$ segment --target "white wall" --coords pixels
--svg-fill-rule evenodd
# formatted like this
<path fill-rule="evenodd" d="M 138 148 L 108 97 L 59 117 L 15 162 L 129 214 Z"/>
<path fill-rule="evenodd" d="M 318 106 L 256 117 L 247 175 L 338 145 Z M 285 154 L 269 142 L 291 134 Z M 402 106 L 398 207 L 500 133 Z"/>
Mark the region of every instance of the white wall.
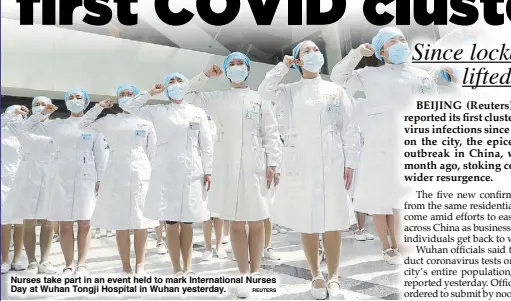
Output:
<path fill-rule="evenodd" d="M 191 78 L 214 64 L 222 65 L 224 57 L 205 53 L 133 41 L 42 25 L 20 26 L 19 21 L 1 18 L 1 71 L 2 79 L 1 86 L 3 95 L 8 95 L 32 97 L 38 95 L 43 95 L 56 99 L 62 99 L 67 90 L 77 87 L 85 88 L 96 102 L 106 96 L 114 97 L 116 89 L 120 83 L 128 83 L 136 85 L 141 89 L 147 89 L 156 83 L 161 83 L 167 74 L 177 71 Z M 274 66 L 254 62 L 248 82 L 252 89 L 257 89 L 265 74 Z M 229 81 L 223 75 L 222 78 L 210 80 L 204 88 L 205 91 L 229 88 Z M 298 72 L 292 70 L 286 78 L 285 83 L 300 79 Z"/>

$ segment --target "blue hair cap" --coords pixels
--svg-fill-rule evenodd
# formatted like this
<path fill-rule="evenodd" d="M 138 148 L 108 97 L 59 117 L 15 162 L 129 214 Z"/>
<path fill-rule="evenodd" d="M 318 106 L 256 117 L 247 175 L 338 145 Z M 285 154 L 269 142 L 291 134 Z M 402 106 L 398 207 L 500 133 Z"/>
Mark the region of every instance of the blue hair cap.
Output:
<path fill-rule="evenodd" d="M 140 94 L 140 90 L 135 86 L 130 84 L 121 84 L 118 88 L 116 92 L 116 96 L 118 97 L 121 92 L 125 90 L 128 90 L 132 92 L 137 95 Z"/>
<path fill-rule="evenodd" d="M 70 95 L 73 94 L 81 94 L 83 97 L 85 101 L 85 106 L 86 106 L 90 103 L 90 99 L 88 94 L 85 89 L 80 88 L 76 88 L 69 91 L 65 94 L 64 100 L 66 101 L 68 100 Z"/>
<path fill-rule="evenodd" d="M 45 96 L 38 96 L 34 98 L 32 102 L 32 108 L 38 100 L 45 102 L 47 104 L 52 104 L 52 100 L 49 98 Z"/>
<path fill-rule="evenodd" d="M 381 29 L 378 33 L 372 40 L 372 45 L 375 50 L 375 56 L 381 61 L 383 61 L 383 59 L 379 53 L 379 52 L 387 42 L 394 38 L 398 36 L 404 36 L 403 32 L 398 28 L 396 27 L 386 27 Z"/>
<path fill-rule="evenodd" d="M 226 71 L 232 61 L 235 60 L 239 59 L 244 61 L 248 68 L 252 67 L 251 66 L 251 60 L 244 54 L 240 52 L 234 52 L 229 55 L 228 55 L 224 61 L 223 65 L 223 69 L 224 73 L 228 72 Z"/>
<path fill-rule="evenodd" d="M 178 72 L 174 72 L 166 76 L 164 80 L 164 87 L 167 87 L 172 79 L 174 78 L 178 78 L 184 81 L 184 82 L 188 81 L 187 77 L 182 74 Z"/>

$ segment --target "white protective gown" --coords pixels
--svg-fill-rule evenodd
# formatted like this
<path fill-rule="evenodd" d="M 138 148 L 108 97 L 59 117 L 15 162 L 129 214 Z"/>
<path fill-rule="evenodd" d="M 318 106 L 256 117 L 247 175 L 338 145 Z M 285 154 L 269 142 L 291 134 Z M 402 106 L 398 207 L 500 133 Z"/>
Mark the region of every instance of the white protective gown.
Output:
<path fill-rule="evenodd" d="M 204 176 L 212 173 L 213 145 L 207 115 L 203 110 L 186 102 L 179 104 L 170 103 L 165 105 L 145 105 L 150 98 L 149 93 L 145 92 L 131 99 L 125 104 L 123 109 L 153 123 L 158 140 L 149 187 L 144 210 L 144 216 L 150 219 L 162 221 L 191 222 L 204 222 L 204 210 L 207 200 L 207 192 L 204 183 Z"/>
<path fill-rule="evenodd" d="M 345 58 L 334 67 L 331 76 L 332 81 L 343 86 L 349 95 L 353 96 L 356 92 L 364 92 L 365 98 L 361 103 L 361 107 L 366 117 L 361 127 L 364 144 L 357 171 L 356 186 L 354 194 L 354 211 L 371 214 L 393 214 L 392 208 L 401 208 L 401 199 L 406 192 L 405 188 L 401 183 L 400 175 L 401 171 L 399 147 L 401 143 L 401 135 L 400 122 L 402 118 L 400 111 L 412 105 L 416 96 L 425 95 L 436 95 L 436 86 L 432 77 L 427 71 L 413 67 L 409 64 L 394 65 L 390 63 L 380 67 L 368 67 L 353 71 L 363 57 L 359 50 L 352 50 Z"/>
<path fill-rule="evenodd" d="M 219 130 L 216 124 L 209 115 L 208 117 L 211 134 L 212 140 L 214 146 L 213 149 L 217 149 L 218 139 L 218 134 Z M 215 213 L 210 211 L 207 204 L 205 205 L 203 209 L 203 220 L 206 221 L 212 218 L 218 218 L 218 214 Z M 213 165 L 213 170 L 217 170 L 214 164 Z M 208 197 L 208 201 L 209 203 L 209 199 Z M 215 162 L 214 159 L 213 162 Z"/>
<path fill-rule="evenodd" d="M 52 178 L 52 183 L 49 195 L 49 204 L 48 221 L 68 221 L 91 220 L 96 201 L 96 194 L 95 190 L 96 182 L 101 181 L 106 165 L 106 143 L 102 134 L 83 129 L 83 123 L 88 119 L 85 117 L 70 117 L 66 119 L 55 119 L 42 123 L 53 141 L 55 149 L 55 159 L 49 171 Z M 40 113 L 33 115 L 28 119 L 41 120 L 44 116 Z M 92 108 L 90 115 L 94 112 Z"/>
<path fill-rule="evenodd" d="M 359 137 L 351 119 L 353 109 L 350 101 L 341 87 L 333 83 L 325 81 L 320 78 L 300 81 L 292 84 L 279 84 L 290 69 L 280 62 L 266 76 L 259 88 L 260 95 L 284 109 L 289 125 L 284 134 L 284 148 L 279 188 L 276 195 L 271 218 L 273 222 L 302 233 L 321 233 L 346 229 L 351 225 L 344 178 L 344 167 L 355 168 L 359 150 Z"/>
<path fill-rule="evenodd" d="M 21 117 L 9 113 L 1 114 L 1 194 L 1 217 L 2 225 L 7 224 L 23 224 L 23 219 L 9 219 L 7 215 L 4 212 L 4 205 L 13 184 L 20 161 L 22 153 L 22 147 L 16 136 L 7 125 L 9 123 L 17 123 L 22 121 Z"/>
<path fill-rule="evenodd" d="M 270 217 L 271 209 L 271 200 L 267 193 L 266 166 L 278 166 L 281 160 L 281 148 L 279 142 L 278 126 L 270 103 L 260 97 L 258 93 L 248 88 L 238 89 L 232 88 L 226 91 L 202 92 L 195 95 L 194 104 L 207 109 L 215 122 L 222 125 L 222 131 L 218 136 L 219 142 L 215 150 L 213 183 L 209 196 L 209 209 L 218 214 L 221 219 L 233 221 L 260 221 Z M 198 89 L 207 82 L 207 77 L 202 73 L 190 81 L 191 91 Z"/>
<path fill-rule="evenodd" d="M 1 212 L 10 219 L 47 219 L 49 208 L 49 196 L 52 180 L 49 172 L 49 168 L 53 161 L 54 150 L 54 146 L 43 123 L 35 122 L 29 118 L 21 123 L 7 123 L 11 133 L 16 136 L 23 149 L 23 153 L 17 173 L 10 191 L 5 202 L 5 206 Z"/>
<path fill-rule="evenodd" d="M 143 216 L 145 202 L 151 174 L 151 163 L 156 150 L 156 135 L 152 123 L 133 115 L 120 113 L 115 115 L 108 115 L 89 125 L 91 129 L 104 135 L 109 146 L 109 159 L 98 194 L 96 206 L 90 222 L 92 226 L 102 229 L 120 230 L 143 229 L 153 228 L 159 225 L 158 221 L 148 219 Z"/>

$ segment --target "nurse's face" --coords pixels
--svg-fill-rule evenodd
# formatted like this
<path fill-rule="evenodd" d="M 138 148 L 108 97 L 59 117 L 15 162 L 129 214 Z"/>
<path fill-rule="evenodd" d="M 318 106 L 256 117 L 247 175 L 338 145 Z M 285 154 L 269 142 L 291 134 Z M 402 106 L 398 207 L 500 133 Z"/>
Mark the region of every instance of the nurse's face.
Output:
<path fill-rule="evenodd" d="M 302 59 L 303 56 L 313 53 L 321 53 L 320 49 L 319 48 L 315 43 L 311 41 L 306 41 L 302 46 L 298 55 L 299 61 L 297 64 L 298 66 L 303 67 L 304 63 Z"/>
<path fill-rule="evenodd" d="M 33 105 L 32 108 L 32 113 L 34 113 L 34 108 L 39 107 L 40 107 L 44 108 L 48 103 L 46 101 L 38 99 Z"/>
<path fill-rule="evenodd" d="M 66 101 L 75 100 L 84 100 L 83 94 L 79 93 L 73 93 L 72 95 L 71 93 Z"/>
<path fill-rule="evenodd" d="M 248 67 L 243 59 L 236 59 L 232 60 L 229 64 L 228 67 L 239 66 L 247 66 L 248 69 Z"/>
<path fill-rule="evenodd" d="M 48 103 L 46 101 L 42 100 L 38 100 L 34 103 L 33 107 L 39 106 L 43 106 L 43 107 L 47 105 Z"/>
<path fill-rule="evenodd" d="M 388 58 L 389 54 L 389 53 L 388 49 L 393 46 L 397 44 L 401 43 L 407 46 L 408 48 L 408 43 L 405 37 L 403 36 L 397 36 L 393 38 L 385 43 L 383 47 L 380 51 L 380 55 L 385 58 Z"/>
<path fill-rule="evenodd" d="M 181 84 L 185 82 L 180 78 L 178 77 L 173 77 L 170 81 L 167 87 L 177 83 L 181 83 Z"/>
<path fill-rule="evenodd" d="M 127 90 L 123 90 L 119 93 L 118 98 L 119 99 L 126 97 L 134 97 L 135 95 L 135 93 L 131 90 L 125 89 Z"/>

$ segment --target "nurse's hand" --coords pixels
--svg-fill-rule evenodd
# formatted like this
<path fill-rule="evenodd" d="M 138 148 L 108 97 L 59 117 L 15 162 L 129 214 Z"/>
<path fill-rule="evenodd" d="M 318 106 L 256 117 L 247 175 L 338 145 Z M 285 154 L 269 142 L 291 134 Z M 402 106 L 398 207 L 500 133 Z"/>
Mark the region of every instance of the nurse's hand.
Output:
<path fill-rule="evenodd" d="M 271 184 L 274 179 L 274 177 L 276 173 L 276 167 L 267 167 L 266 174 L 267 184 L 268 190 L 271 186 Z"/>
<path fill-rule="evenodd" d="M 280 173 L 276 173 L 274 176 L 274 185 L 277 186 L 279 184 L 280 180 Z"/>
<path fill-rule="evenodd" d="M 99 101 L 99 105 L 103 108 L 108 109 L 106 108 L 110 108 L 114 105 L 113 104 L 112 100 L 108 99 L 106 99 L 104 100 L 100 102 Z"/>
<path fill-rule="evenodd" d="M 98 193 L 100 185 L 100 181 L 99 181 L 97 182 L 96 183 L 95 189 L 96 195 Z"/>
<path fill-rule="evenodd" d="M 151 96 L 153 96 L 157 95 L 161 93 L 165 90 L 165 88 L 163 84 L 157 84 L 153 86 L 148 92 Z"/>
<path fill-rule="evenodd" d="M 212 78 L 220 76 L 223 73 L 220 67 L 216 65 L 213 65 L 210 69 L 203 73 L 209 78 Z"/>
<path fill-rule="evenodd" d="M 207 188 L 207 191 L 209 191 L 211 186 L 211 176 L 209 175 L 205 175 L 204 178 L 204 184 Z"/>
<path fill-rule="evenodd" d="M 458 79 L 454 76 L 454 72 L 452 68 L 445 66 L 444 66 L 440 69 L 446 72 L 451 78 L 451 80 L 453 83 L 457 83 L 458 81 Z"/>
<path fill-rule="evenodd" d="M 54 112 L 58 109 L 58 107 L 52 104 L 47 104 L 41 112 L 44 115 L 50 114 Z"/>
<path fill-rule="evenodd" d="M 16 115 L 20 115 L 25 116 L 29 113 L 29 109 L 28 108 L 24 106 L 21 106 L 16 109 L 15 108 L 14 114 Z"/>
<path fill-rule="evenodd" d="M 350 168 L 345 168 L 344 175 L 345 185 L 345 189 L 348 190 L 349 190 L 352 184 L 353 174 L 354 170 Z"/>
<path fill-rule="evenodd" d="M 296 61 L 294 57 L 286 55 L 283 60 L 283 62 L 287 67 L 291 68 L 295 62 Z"/>
<path fill-rule="evenodd" d="M 371 44 L 367 43 L 359 46 L 358 49 L 362 55 L 366 57 L 370 57 L 374 55 L 375 51 L 375 50 Z"/>

